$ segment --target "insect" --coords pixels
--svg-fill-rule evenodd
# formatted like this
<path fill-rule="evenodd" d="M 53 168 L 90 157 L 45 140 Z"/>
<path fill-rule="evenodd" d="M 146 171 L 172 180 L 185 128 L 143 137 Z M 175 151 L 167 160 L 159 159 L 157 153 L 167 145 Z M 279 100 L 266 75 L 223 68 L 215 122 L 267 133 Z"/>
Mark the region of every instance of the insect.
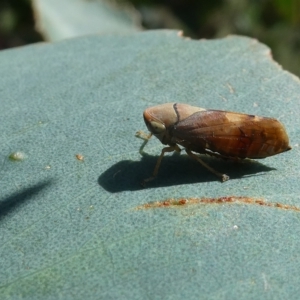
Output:
<path fill-rule="evenodd" d="M 154 179 L 158 172 L 163 157 L 166 152 L 181 151 L 179 145 L 184 147 L 187 154 L 201 164 L 211 172 L 220 178 L 222 182 L 227 181 L 229 176 L 216 171 L 200 159 L 194 152 L 201 154 L 206 154 L 217 157 L 227 159 L 246 159 L 244 158 L 259 159 L 264 158 L 290 150 L 289 139 L 284 126 L 277 119 L 226 111 L 206 109 L 179 103 L 168 103 L 151 107 L 146 109 L 143 114 L 144 120 L 150 133 L 147 137 L 138 131 L 137 135 L 145 140 L 140 150 L 142 150 L 152 135 L 156 136 L 166 146 L 162 150 L 151 177 L 144 180 L 144 184 Z"/>

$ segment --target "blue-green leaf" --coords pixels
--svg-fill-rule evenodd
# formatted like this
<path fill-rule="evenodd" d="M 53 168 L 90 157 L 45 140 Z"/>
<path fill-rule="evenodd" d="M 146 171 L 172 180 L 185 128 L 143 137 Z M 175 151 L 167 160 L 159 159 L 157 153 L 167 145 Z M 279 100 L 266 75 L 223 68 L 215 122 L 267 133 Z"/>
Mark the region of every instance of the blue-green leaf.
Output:
<path fill-rule="evenodd" d="M 142 33 L 114 36 L 91 36 L 57 43 L 31 46 L 0 52 L 0 166 L 0 299 L 266 299 L 298 299 L 300 272 L 300 201 L 299 172 L 300 168 L 299 139 L 300 82 L 298 78 L 283 70 L 272 59 L 268 48 L 252 39 L 234 36 L 215 40 L 188 40 L 171 31 L 152 31 Z M 163 146 L 157 139 L 152 138 L 144 149 L 145 153 L 142 157 L 139 152 L 142 141 L 134 136 L 137 130 L 146 130 L 141 113 L 144 108 L 166 102 L 181 102 L 202 107 L 234 111 L 277 118 L 285 124 L 293 150 L 258 161 L 247 161 L 237 164 L 212 158 L 202 158 L 211 166 L 230 175 L 232 179 L 222 184 L 204 168 L 184 155 L 168 155 L 164 158 L 157 178 L 142 189 L 140 182 L 152 173 L 156 160 Z M 23 159 L 10 159 L 16 156 Z"/>

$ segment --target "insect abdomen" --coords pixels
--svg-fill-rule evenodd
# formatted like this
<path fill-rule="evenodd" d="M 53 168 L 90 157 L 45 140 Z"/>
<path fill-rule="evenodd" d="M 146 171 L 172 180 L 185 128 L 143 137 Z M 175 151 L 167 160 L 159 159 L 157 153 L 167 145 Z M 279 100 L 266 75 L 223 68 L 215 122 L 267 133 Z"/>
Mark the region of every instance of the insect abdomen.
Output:
<path fill-rule="evenodd" d="M 275 119 L 243 114 L 212 110 L 198 112 L 179 122 L 173 128 L 172 133 L 177 139 L 179 144 L 183 145 L 193 151 L 202 153 L 207 149 L 227 157 L 250 158 L 262 158 L 281 153 L 290 149 L 288 136 L 282 124 Z"/>

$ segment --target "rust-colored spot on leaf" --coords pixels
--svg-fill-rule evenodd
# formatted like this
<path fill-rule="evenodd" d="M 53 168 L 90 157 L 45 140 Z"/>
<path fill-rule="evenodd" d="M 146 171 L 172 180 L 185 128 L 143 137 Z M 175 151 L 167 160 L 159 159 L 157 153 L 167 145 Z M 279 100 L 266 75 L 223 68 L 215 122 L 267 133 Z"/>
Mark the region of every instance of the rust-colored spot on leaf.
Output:
<path fill-rule="evenodd" d="M 156 208 L 169 207 L 167 208 L 182 206 L 200 204 L 206 205 L 209 204 L 219 204 L 240 203 L 254 205 L 264 206 L 283 209 L 286 210 L 291 210 L 300 212 L 300 208 L 295 206 L 280 203 L 276 203 L 268 202 L 263 199 L 254 198 L 241 196 L 223 196 L 225 197 L 211 198 L 185 198 L 173 199 L 173 198 L 162 201 L 151 202 L 137 207 L 137 209 L 143 209 Z"/>
<path fill-rule="evenodd" d="M 181 199 L 178 201 L 179 205 L 185 205 L 187 202 L 187 200 L 185 199 Z"/>

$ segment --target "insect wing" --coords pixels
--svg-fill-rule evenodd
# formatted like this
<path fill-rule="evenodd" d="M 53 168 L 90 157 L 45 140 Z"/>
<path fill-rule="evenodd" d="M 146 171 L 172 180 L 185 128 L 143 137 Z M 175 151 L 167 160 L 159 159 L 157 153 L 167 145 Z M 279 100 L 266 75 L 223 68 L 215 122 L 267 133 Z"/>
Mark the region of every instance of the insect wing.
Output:
<path fill-rule="evenodd" d="M 228 157 L 251 158 L 261 158 L 277 154 L 290 149 L 289 145 L 288 137 L 282 124 L 275 119 L 217 110 L 208 110 L 195 113 L 174 125 L 172 132 L 173 137 L 176 139 L 178 143 L 190 148 L 190 150 L 203 153 L 203 149 L 208 149 L 212 151 Z"/>

